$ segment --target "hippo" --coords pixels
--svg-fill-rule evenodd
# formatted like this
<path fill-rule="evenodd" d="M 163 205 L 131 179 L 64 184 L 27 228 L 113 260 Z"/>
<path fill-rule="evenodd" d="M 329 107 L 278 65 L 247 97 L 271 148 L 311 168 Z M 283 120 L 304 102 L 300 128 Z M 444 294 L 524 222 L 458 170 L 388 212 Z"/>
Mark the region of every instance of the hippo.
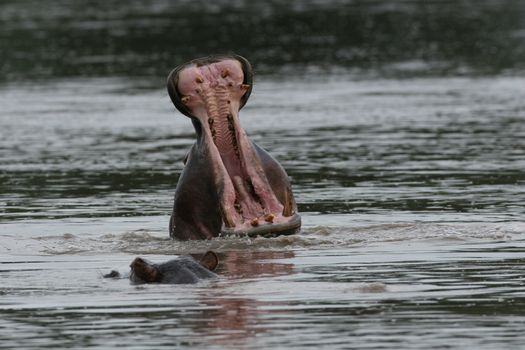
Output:
<path fill-rule="evenodd" d="M 218 277 L 214 272 L 218 264 L 218 257 L 214 252 L 208 251 L 198 262 L 191 257 L 183 257 L 171 260 L 160 264 L 156 264 L 139 257 L 135 258 L 130 265 L 131 271 L 129 275 L 130 281 L 134 284 L 156 283 L 167 284 L 191 284 L 196 283 L 204 279 L 208 279 Z M 113 270 L 102 277 L 107 278 L 123 278 L 117 270 Z"/>
<path fill-rule="evenodd" d="M 181 240 L 208 239 L 225 235 L 247 236 L 293 234 L 300 229 L 301 221 L 291 188 L 289 177 L 279 163 L 262 148 L 250 140 L 240 124 L 239 111 L 246 103 L 251 93 L 253 75 L 250 63 L 242 56 L 233 54 L 209 56 L 192 60 L 175 68 L 168 76 L 167 88 L 170 98 L 179 112 L 190 118 L 196 133 L 196 141 L 191 148 L 184 161 L 184 166 L 175 190 L 174 204 L 169 226 L 170 236 Z"/>

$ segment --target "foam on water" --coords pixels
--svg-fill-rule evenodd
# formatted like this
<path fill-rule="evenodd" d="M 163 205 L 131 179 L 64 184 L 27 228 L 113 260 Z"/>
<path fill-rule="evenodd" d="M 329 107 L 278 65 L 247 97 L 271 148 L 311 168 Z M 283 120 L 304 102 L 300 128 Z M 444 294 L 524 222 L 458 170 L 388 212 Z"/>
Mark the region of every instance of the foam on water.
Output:
<path fill-rule="evenodd" d="M 115 222 L 99 222 L 96 226 L 108 226 L 103 232 L 90 232 L 84 228 L 88 223 L 73 225 L 65 228 L 57 222 L 49 233 L 39 232 L 39 226 L 51 227 L 49 222 L 26 224 L 27 230 L 21 230 L 24 234 L 1 234 L 0 252 L 15 255 L 49 255 L 125 253 L 138 254 L 176 255 L 202 252 L 208 250 L 222 251 L 239 250 L 320 249 L 336 250 L 358 246 L 391 242 L 433 241 L 437 244 L 456 241 L 493 241 L 522 239 L 525 234 L 525 224 L 519 222 L 503 223 L 423 223 L 357 224 L 345 226 L 329 226 L 305 225 L 299 234 L 288 236 L 266 237 L 223 237 L 208 241 L 192 241 L 186 242 L 170 239 L 166 231 L 161 229 L 155 229 L 155 222 L 167 221 L 165 217 L 149 217 L 152 229 L 147 229 L 148 221 L 143 220 L 133 225 L 143 227 L 122 231 Z M 324 215 L 326 222 L 331 223 L 330 215 Z M 309 216 L 305 216 L 302 220 L 308 223 Z M 18 225 L 20 230 L 23 225 Z"/>

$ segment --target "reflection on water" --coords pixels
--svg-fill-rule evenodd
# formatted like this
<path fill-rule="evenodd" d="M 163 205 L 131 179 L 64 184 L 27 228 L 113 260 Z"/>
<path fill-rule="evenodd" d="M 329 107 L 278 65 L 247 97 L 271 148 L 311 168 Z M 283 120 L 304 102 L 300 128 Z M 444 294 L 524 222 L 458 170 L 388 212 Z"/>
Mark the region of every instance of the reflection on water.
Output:
<path fill-rule="evenodd" d="M 234 295 L 228 287 L 236 283 L 241 284 L 252 281 L 292 274 L 294 265 L 282 259 L 291 259 L 296 255 L 291 251 L 247 251 L 231 251 L 220 255 L 221 269 L 218 271 L 228 277 L 230 283 L 226 285 L 218 283 L 212 291 L 204 293 L 202 302 L 211 308 L 207 309 L 202 318 L 208 321 L 205 327 L 194 330 L 198 333 L 202 332 L 208 339 L 217 339 L 216 344 L 227 347 L 235 345 L 245 346 L 251 343 L 253 338 L 267 331 L 265 327 L 258 324 L 260 318 L 271 313 L 264 309 L 267 304 L 259 301 L 255 298 L 247 298 Z M 267 294 L 272 294 L 271 290 L 263 287 Z M 277 259 L 281 260 L 279 262 L 271 261 Z"/>

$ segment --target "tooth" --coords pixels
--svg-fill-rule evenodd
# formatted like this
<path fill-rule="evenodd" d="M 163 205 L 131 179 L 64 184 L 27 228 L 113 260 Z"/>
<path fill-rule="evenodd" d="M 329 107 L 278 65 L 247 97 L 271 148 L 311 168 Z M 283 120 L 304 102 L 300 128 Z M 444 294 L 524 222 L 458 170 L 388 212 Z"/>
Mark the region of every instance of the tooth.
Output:
<path fill-rule="evenodd" d="M 252 219 L 250 223 L 251 223 L 251 225 L 255 227 L 259 225 L 258 218 L 253 218 L 255 219 Z"/>
<path fill-rule="evenodd" d="M 197 76 L 195 80 L 196 82 L 200 84 L 203 83 L 203 78 L 199 76 Z"/>
<path fill-rule="evenodd" d="M 273 223 L 273 221 L 275 217 L 275 215 L 271 213 L 265 216 L 265 221 L 271 223 Z"/>
<path fill-rule="evenodd" d="M 181 100 L 183 104 L 187 104 L 190 100 L 190 97 L 189 96 L 185 96 L 181 98 Z"/>
<path fill-rule="evenodd" d="M 235 227 L 233 220 L 230 215 L 224 212 L 223 213 L 223 220 L 226 227 Z"/>
<path fill-rule="evenodd" d="M 223 78 L 225 78 L 229 76 L 229 71 L 226 67 L 226 69 L 222 71 L 221 76 Z"/>
<path fill-rule="evenodd" d="M 282 215 L 286 217 L 289 217 L 293 215 L 293 198 L 290 190 L 288 188 L 286 192 L 285 191 L 284 206 L 282 214 Z"/>

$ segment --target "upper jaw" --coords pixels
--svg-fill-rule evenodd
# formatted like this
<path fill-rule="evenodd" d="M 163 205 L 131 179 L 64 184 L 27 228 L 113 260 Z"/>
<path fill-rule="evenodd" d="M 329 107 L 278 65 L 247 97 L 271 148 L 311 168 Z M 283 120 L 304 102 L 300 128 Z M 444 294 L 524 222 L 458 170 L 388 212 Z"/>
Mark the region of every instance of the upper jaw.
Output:
<path fill-rule="evenodd" d="M 224 63 L 233 64 L 241 67 L 242 80 L 241 84 L 245 85 L 244 90 L 245 90 L 240 98 L 238 105 L 238 109 L 241 109 L 246 103 L 251 93 L 252 89 L 253 73 L 250 63 L 242 56 L 232 54 L 230 55 L 214 55 L 201 58 L 195 59 L 177 67 L 170 72 L 167 82 L 167 89 L 171 99 L 175 106 L 180 112 L 189 117 L 195 117 L 194 113 L 187 104 L 183 102 L 184 92 L 192 94 L 192 91 L 181 91 L 179 88 L 179 84 L 181 77 L 181 73 L 189 68 L 194 68 L 200 70 L 205 67 L 214 66 L 219 69 L 229 68 Z M 232 82 L 230 74 L 227 81 Z"/>

